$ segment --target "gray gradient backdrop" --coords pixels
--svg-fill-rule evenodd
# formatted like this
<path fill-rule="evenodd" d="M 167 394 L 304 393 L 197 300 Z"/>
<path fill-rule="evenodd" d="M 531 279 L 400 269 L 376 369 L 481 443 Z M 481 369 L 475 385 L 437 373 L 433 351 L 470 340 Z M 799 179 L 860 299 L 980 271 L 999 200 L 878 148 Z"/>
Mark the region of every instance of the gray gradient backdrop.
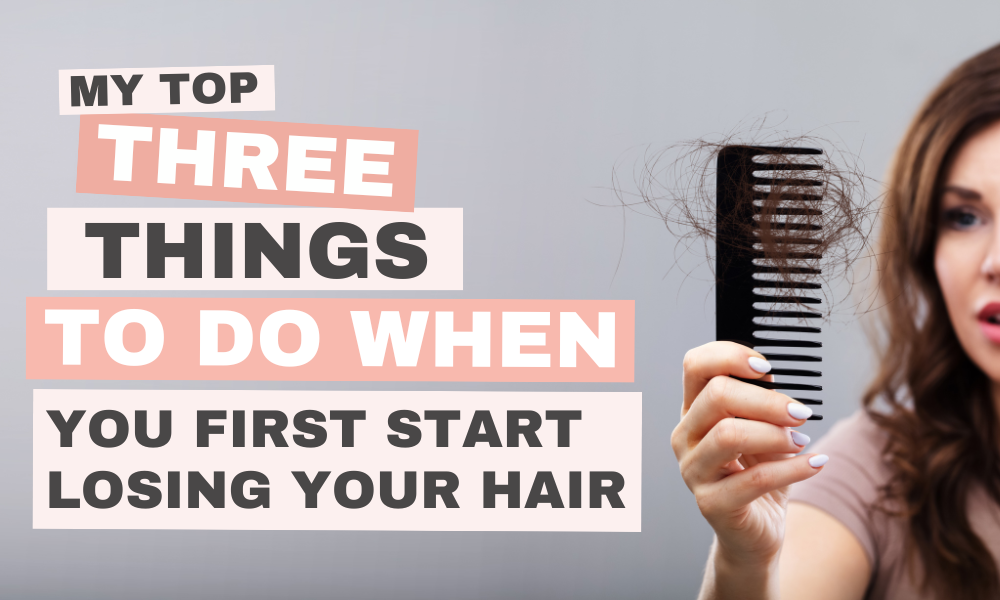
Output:
<path fill-rule="evenodd" d="M 0 244 L 7 266 L 2 291 L 0 459 L 0 598 L 210 598 L 690 598 L 696 593 L 711 535 L 680 477 L 667 438 L 678 416 L 681 363 L 684 350 L 713 339 L 714 304 L 705 269 L 686 281 L 672 266 L 674 240 L 652 219 L 629 217 L 618 276 L 614 276 L 624 233 L 621 212 L 590 204 L 610 202 L 611 167 L 634 149 L 723 131 L 777 109 L 786 128 L 838 137 L 863 157 L 869 174 L 880 179 L 896 142 L 925 93 L 957 61 L 1000 40 L 1000 5 L 897 2 L 606 2 L 314 2 L 27 3 L 5 0 L 0 25 L 5 89 L 0 96 L 0 161 L 4 231 Z M 45 285 L 45 207 L 217 206 L 206 202 L 75 194 L 78 117 L 57 115 L 57 69 L 267 64 L 276 65 L 276 112 L 221 114 L 236 118 L 416 129 L 420 130 L 417 206 L 465 208 L 465 288 L 463 292 L 413 293 L 401 297 L 635 299 L 637 324 L 635 383 L 626 385 L 352 384 L 25 381 L 24 298 L 48 294 Z M 637 390 L 643 392 L 643 532 L 623 534 L 330 532 L 34 531 L 31 527 L 31 388 L 84 386 L 161 388 Z M 871 369 L 870 354 L 857 321 L 833 325 L 825 338 L 827 421 L 805 428 L 812 435 L 854 410 Z"/>

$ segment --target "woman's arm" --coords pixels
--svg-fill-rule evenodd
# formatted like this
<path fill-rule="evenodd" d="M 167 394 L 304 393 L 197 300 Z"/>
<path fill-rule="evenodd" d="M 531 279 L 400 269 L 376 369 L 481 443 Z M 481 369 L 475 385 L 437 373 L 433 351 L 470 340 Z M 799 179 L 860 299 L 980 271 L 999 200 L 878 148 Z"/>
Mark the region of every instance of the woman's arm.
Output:
<path fill-rule="evenodd" d="M 720 546 L 718 537 L 716 537 L 711 548 L 700 593 L 699 600 L 718 600 L 742 598 L 762 598 L 777 599 L 781 598 L 779 585 L 778 570 L 779 563 L 777 558 L 770 558 L 760 562 L 747 561 L 731 556 Z"/>
<path fill-rule="evenodd" d="M 757 564 L 726 555 L 716 540 L 710 553 L 700 596 L 701 600 L 760 597 L 796 600 L 807 598 L 811 600 L 863 600 L 870 578 L 871 568 L 867 555 L 857 538 L 839 521 L 821 509 L 799 502 L 790 502 L 786 514 L 784 539 L 778 559 Z"/>
<path fill-rule="evenodd" d="M 864 597 L 871 575 L 871 567 L 867 554 L 854 534 L 843 524 L 825 511 L 808 504 L 793 501 L 788 504 L 784 541 L 779 560 L 780 599 L 793 599 L 808 598 L 812 600 L 860 600 Z"/>

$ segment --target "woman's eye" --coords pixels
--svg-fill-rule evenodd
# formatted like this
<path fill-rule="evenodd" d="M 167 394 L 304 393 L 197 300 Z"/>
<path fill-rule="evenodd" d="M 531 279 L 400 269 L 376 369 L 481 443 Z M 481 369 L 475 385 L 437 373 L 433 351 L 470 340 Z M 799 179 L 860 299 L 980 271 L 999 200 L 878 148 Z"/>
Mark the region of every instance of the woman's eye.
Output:
<path fill-rule="evenodd" d="M 950 227 L 957 229 L 967 229 L 978 225 L 981 221 L 978 215 L 973 212 L 963 208 L 954 208 L 945 212 L 944 217 L 945 224 Z"/>

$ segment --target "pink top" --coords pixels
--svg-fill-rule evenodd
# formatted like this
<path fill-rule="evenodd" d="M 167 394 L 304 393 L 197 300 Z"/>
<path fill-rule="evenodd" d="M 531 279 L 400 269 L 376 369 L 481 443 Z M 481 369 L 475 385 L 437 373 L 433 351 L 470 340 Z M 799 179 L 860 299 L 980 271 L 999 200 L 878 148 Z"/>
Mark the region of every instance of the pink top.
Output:
<path fill-rule="evenodd" d="M 882 456 L 887 435 L 861 410 L 838 423 L 808 451 L 830 455 L 830 460 L 823 472 L 812 478 L 793 485 L 789 499 L 814 505 L 836 518 L 852 532 L 866 552 L 872 567 L 871 577 L 866 598 L 870 600 L 921 600 L 933 597 L 919 592 L 919 578 L 913 577 L 907 568 L 905 556 L 906 530 L 903 521 L 871 508 L 878 498 L 880 487 L 887 482 L 891 474 L 890 465 Z M 972 493 L 969 503 L 969 517 L 971 524 L 996 560 L 1000 555 L 1000 508 L 981 491 Z"/>

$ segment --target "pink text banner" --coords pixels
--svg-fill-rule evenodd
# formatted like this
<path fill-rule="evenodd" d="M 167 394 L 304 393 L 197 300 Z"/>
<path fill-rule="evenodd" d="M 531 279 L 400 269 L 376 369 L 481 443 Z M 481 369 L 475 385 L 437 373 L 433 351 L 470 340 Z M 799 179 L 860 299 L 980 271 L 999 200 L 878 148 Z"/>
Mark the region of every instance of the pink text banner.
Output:
<path fill-rule="evenodd" d="M 626 300 L 532 300 L 196 298 L 28 298 L 27 303 L 26 375 L 28 379 L 75 380 L 232 380 L 574 382 L 632 382 L 634 378 L 634 302 Z"/>
<path fill-rule="evenodd" d="M 414 210 L 418 131 L 410 130 L 176 116 L 124 115 L 82 115 L 80 121 L 76 192 L 84 193 L 395 211 Z"/>

